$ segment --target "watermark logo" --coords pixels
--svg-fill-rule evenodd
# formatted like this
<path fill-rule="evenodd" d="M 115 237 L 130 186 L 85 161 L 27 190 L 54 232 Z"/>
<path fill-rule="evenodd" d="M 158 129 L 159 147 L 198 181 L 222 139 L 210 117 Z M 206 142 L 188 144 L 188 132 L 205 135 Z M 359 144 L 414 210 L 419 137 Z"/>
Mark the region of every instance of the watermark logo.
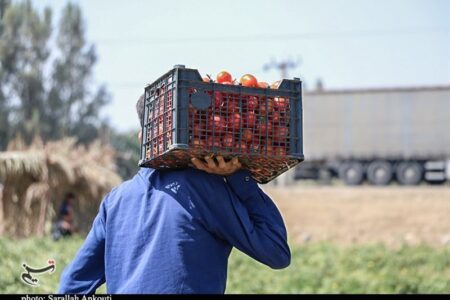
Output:
<path fill-rule="evenodd" d="M 34 287 L 39 286 L 39 279 L 33 276 L 34 275 L 39 275 L 45 273 L 52 273 L 55 271 L 56 267 L 55 260 L 49 258 L 47 262 L 48 266 L 41 268 L 34 268 L 29 266 L 25 263 L 22 264 L 22 266 L 25 270 L 26 272 L 21 273 L 21 280 L 26 284 Z"/>

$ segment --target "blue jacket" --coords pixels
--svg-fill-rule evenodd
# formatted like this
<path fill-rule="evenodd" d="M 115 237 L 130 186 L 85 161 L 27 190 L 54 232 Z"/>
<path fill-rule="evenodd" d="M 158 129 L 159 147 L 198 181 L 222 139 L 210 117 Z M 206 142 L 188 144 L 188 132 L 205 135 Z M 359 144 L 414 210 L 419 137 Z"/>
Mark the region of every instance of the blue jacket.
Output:
<path fill-rule="evenodd" d="M 94 293 L 98 286 L 106 282 L 108 293 L 224 293 L 226 285 L 228 256 L 234 246 L 258 261 L 275 269 L 286 268 L 290 263 L 290 250 L 287 243 L 287 234 L 281 215 L 272 201 L 258 186 L 247 171 L 239 171 L 228 177 L 213 175 L 193 169 L 162 171 L 142 168 L 132 179 L 113 189 L 101 203 L 98 214 L 86 239 L 73 261 L 66 268 L 61 277 L 59 293 Z"/>

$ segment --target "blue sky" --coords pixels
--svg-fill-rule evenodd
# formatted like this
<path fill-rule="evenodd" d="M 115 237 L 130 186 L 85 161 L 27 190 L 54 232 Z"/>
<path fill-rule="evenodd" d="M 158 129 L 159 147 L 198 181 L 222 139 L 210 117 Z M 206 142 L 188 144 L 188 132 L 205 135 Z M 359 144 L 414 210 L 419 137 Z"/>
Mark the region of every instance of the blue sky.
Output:
<path fill-rule="evenodd" d="M 126 0 L 74 0 L 81 5 L 86 23 L 88 40 L 96 44 L 100 60 L 95 68 L 95 82 L 107 84 L 114 99 L 105 112 L 112 125 L 122 130 L 137 129 L 138 125 L 134 104 L 146 84 L 151 82 L 178 63 L 197 69 L 203 74 L 215 74 L 224 69 L 230 71 L 236 78 L 250 72 L 261 80 L 271 82 L 279 79 L 280 74 L 277 70 L 263 71 L 263 65 L 272 59 L 301 59 L 300 67 L 289 72 L 289 77 L 300 77 L 312 88 L 318 78 L 322 78 L 326 89 L 434 85 L 450 84 L 450 0 L 322 0 L 240 1 L 180 0 L 162 1 Z M 39 0 L 33 2 L 39 7 L 52 6 L 56 20 L 66 0 Z"/>

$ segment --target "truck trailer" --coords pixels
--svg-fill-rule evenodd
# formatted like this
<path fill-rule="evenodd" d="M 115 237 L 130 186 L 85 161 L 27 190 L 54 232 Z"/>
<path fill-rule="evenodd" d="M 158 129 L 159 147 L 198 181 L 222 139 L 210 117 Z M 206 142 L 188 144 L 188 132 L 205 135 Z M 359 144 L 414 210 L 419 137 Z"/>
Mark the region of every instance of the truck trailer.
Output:
<path fill-rule="evenodd" d="M 349 90 L 318 90 L 305 92 L 303 96 L 303 133 L 305 161 L 296 168 L 294 174 L 295 179 L 313 179 L 328 180 L 336 176 L 349 185 L 358 185 L 366 181 L 374 185 L 386 185 L 394 181 L 404 185 L 417 185 L 424 181 L 431 183 L 443 183 L 450 178 L 450 86 L 436 86 L 432 87 L 391 88 Z"/>

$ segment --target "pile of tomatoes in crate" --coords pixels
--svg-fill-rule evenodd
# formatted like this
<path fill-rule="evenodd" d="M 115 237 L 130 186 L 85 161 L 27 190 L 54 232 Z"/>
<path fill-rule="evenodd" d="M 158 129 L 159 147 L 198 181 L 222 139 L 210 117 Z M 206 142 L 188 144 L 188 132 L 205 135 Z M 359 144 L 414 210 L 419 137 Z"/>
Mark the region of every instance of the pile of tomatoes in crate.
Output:
<path fill-rule="evenodd" d="M 288 98 L 267 96 L 262 93 L 236 93 L 216 91 L 212 91 L 208 94 L 211 98 L 211 105 L 206 109 L 197 109 L 191 103 L 189 109 L 190 147 L 220 153 L 228 153 L 250 155 L 274 156 L 283 157 L 289 153 L 289 127 L 290 111 Z M 213 82 L 224 85 L 239 85 L 247 87 L 266 89 L 277 89 L 280 82 L 276 82 L 269 86 L 266 82 L 258 82 L 253 75 L 247 74 L 241 77 L 239 81 L 233 79 L 230 73 L 223 71 L 217 75 L 215 82 L 210 76 L 202 78 L 206 82 Z"/>

